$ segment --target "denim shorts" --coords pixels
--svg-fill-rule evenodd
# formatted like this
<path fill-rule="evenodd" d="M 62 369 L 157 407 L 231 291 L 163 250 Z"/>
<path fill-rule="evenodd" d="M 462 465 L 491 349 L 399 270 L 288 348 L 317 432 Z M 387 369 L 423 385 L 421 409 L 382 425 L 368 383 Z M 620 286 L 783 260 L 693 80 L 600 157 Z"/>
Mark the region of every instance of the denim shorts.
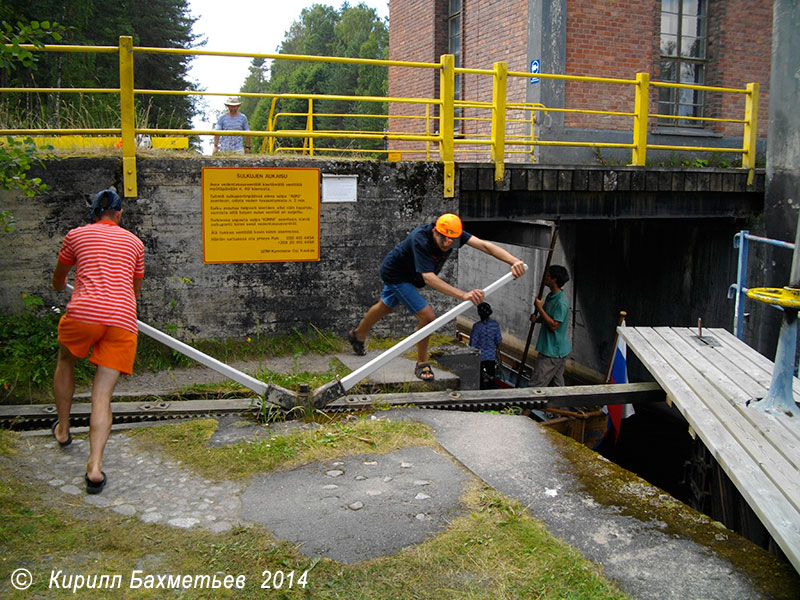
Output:
<path fill-rule="evenodd" d="M 397 284 L 385 284 L 381 296 L 381 300 L 385 305 L 394 310 L 401 302 L 409 311 L 413 315 L 415 315 L 427 306 L 427 302 L 412 283 L 405 282 Z"/>

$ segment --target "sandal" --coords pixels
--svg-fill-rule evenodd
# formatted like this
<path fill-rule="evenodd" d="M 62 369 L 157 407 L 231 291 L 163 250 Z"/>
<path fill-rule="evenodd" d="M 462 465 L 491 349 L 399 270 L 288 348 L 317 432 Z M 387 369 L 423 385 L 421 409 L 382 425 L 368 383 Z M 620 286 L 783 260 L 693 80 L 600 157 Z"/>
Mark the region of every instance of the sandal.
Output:
<path fill-rule="evenodd" d="M 423 381 L 428 382 L 432 382 L 435 378 L 434 373 L 429 363 L 418 363 L 416 364 L 414 373 L 416 377 Z"/>
<path fill-rule="evenodd" d="M 349 341 L 355 354 L 361 356 L 366 354 L 364 343 L 357 338 L 354 330 L 349 330 L 347 336 Z"/>
<path fill-rule="evenodd" d="M 68 434 L 68 439 L 63 442 L 59 440 L 56 436 L 56 428 L 59 422 L 57 419 L 52 425 L 51 430 L 53 437 L 58 443 L 62 448 L 68 446 L 72 443 L 72 439 L 71 430 Z"/>
<path fill-rule="evenodd" d="M 85 476 L 86 489 L 87 493 L 93 495 L 98 494 L 102 492 L 106 484 L 107 480 L 106 474 L 101 471 L 103 478 L 100 482 L 96 482 L 88 478 L 88 472 Z"/>

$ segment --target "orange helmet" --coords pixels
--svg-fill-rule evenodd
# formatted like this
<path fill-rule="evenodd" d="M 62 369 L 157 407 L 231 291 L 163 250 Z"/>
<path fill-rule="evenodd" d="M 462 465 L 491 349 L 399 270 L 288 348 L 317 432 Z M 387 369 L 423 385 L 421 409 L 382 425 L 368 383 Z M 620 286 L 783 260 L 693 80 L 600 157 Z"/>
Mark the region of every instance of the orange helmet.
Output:
<path fill-rule="evenodd" d="M 457 238 L 461 236 L 462 232 L 462 223 L 460 219 L 457 215 L 451 213 L 447 213 L 440 216 L 437 220 L 435 226 L 435 230 L 446 237 L 453 238 Z"/>

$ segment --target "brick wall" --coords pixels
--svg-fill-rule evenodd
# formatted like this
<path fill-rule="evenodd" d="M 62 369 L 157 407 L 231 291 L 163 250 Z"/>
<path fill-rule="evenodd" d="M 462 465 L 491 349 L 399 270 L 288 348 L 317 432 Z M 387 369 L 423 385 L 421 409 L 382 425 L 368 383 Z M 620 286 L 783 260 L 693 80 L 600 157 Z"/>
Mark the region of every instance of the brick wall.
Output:
<path fill-rule="evenodd" d="M 652 81 L 659 81 L 660 1 L 634 3 L 617 0 L 569 0 L 567 17 L 566 74 L 631 79 L 639 72 L 649 72 Z M 771 43 L 772 1 L 727 0 L 709 2 L 708 29 L 708 61 L 706 85 L 742 89 L 749 82 L 760 82 L 759 136 L 766 136 Z M 566 108 L 574 108 L 628 112 L 633 110 L 634 90 L 630 87 L 606 84 L 568 82 L 566 86 Z M 706 92 L 709 117 L 742 119 L 744 115 L 744 95 Z M 593 129 L 631 129 L 631 118 L 602 115 L 566 115 L 566 126 Z M 738 136 L 742 135 L 742 126 L 736 123 L 708 124 L 706 128 L 719 134 Z M 650 111 L 657 112 L 658 89 L 650 88 Z M 651 120 L 651 128 L 658 125 L 658 121 Z"/>
<path fill-rule="evenodd" d="M 405 0 L 390 2 L 390 31 L 389 60 L 412 62 L 438 63 L 440 55 L 447 51 L 447 39 L 442 30 L 441 23 L 446 23 L 447 2 L 442 0 Z M 437 98 L 439 86 L 439 71 L 434 69 L 424 69 L 404 67 L 390 67 L 388 93 L 390 97 L 417 98 Z M 389 103 L 389 128 L 390 132 L 425 134 L 426 124 L 424 119 L 398 118 L 404 116 L 425 117 L 426 110 L 423 104 Z M 404 150 L 424 147 L 421 142 L 389 141 L 390 150 Z M 430 132 L 438 131 L 438 111 L 431 105 L 429 113 L 431 119 L 428 124 Z"/>
<path fill-rule="evenodd" d="M 633 80 L 638 72 L 649 72 L 652 81 L 659 81 L 660 0 L 633 2 L 622 0 L 566 0 L 566 75 L 597 76 Z M 772 24 L 772 1 L 712 0 L 709 4 L 707 85 L 742 89 L 749 82 L 760 83 L 759 136 L 766 137 Z M 528 8 L 540 4 L 527 0 L 462 0 L 462 65 L 469 68 L 490 69 L 495 61 L 506 61 L 510 71 L 528 71 L 526 63 Z M 399 60 L 418 60 L 436 62 L 447 47 L 447 0 L 391 0 L 390 5 L 390 57 Z M 561 82 L 549 85 L 563 86 L 565 108 L 622 112 L 633 112 L 635 92 L 633 86 L 597 83 Z M 438 73 L 422 74 L 408 69 L 392 68 L 390 72 L 390 94 L 434 97 L 438 90 Z M 567 128 L 631 131 L 632 117 L 608 115 L 580 115 L 568 113 L 563 121 Z M 741 119 L 744 115 L 744 95 L 707 92 L 706 99 L 711 117 Z M 492 82 L 489 75 L 465 74 L 463 85 L 464 99 L 491 102 Z M 467 136 L 489 132 L 491 113 L 484 109 L 466 109 L 467 120 L 455 127 Z M 463 162 L 488 159 L 488 146 L 457 146 L 456 159 Z M 509 78 L 508 102 L 524 101 L 527 78 Z M 721 135 L 742 136 L 742 125 L 733 123 L 707 124 L 706 129 Z M 528 129 L 525 123 L 508 123 L 507 138 L 526 133 Z M 658 89 L 650 88 L 650 113 L 657 112 Z M 392 105 L 391 114 L 408 114 L 411 107 Z M 526 156 L 506 154 L 506 161 L 525 160 Z M 424 132 L 424 122 L 418 119 L 416 131 Z M 650 129 L 658 127 L 660 122 L 651 118 Z M 396 142 L 389 145 L 393 148 L 410 147 Z M 395 129 L 400 120 L 392 119 L 391 129 Z M 408 132 L 411 125 L 406 123 L 403 130 Z M 521 113 L 511 118 L 525 119 Z M 424 114 L 420 106 L 415 114 Z"/>
<path fill-rule="evenodd" d="M 652 72 L 654 64 L 653 57 L 654 38 L 657 52 L 658 45 L 660 2 L 630 2 L 622 0 L 569 0 L 567 14 L 566 75 L 616 78 L 632 80 L 637 72 Z M 601 110 L 633 113 L 635 92 L 632 86 L 600 83 L 566 82 L 565 109 Z M 592 115 L 566 114 L 564 123 L 569 127 L 632 130 L 632 118 L 609 115 Z M 656 106 L 651 102 L 651 110 Z"/>
<path fill-rule="evenodd" d="M 711 2 L 709 9 L 709 24 L 710 42 L 708 48 L 709 66 L 708 85 L 743 89 L 747 83 L 758 82 L 760 86 L 758 135 L 765 138 L 768 128 L 768 103 L 771 57 L 772 1 L 753 2 L 749 0 L 729 0 L 725 2 Z M 728 115 L 744 115 L 744 96 L 728 94 L 711 94 L 715 114 Z M 725 135 L 741 136 L 742 125 L 725 123 L 715 126 L 715 132 Z"/>
<path fill-rule="evenodd" d="M 492 70 L 495 62 L 506 61 L 509 71 L 527 72 L 527 38 L 528 0 L 487 0 L 475 1 L 463 0 L 463 13 L 462 62 L 464 67 Z M 491 75 L 464 74 L 463 99 L 491 102 L 493 93 L 493 79 Z M 482 109 L 467 109 L 461 131 L 473 138 L 476 134 L 488 136 L 491 130 L 491 111 Z M 509 77 L 507 85 L 507 103 L 525 102 L 528 78 Z M 515 136 L 526 134 L 529 130 L 526 124 L 513 122 L 525 118 L 521 110 L 507 116 L 506 136 L 511 140 Z M 482 153 L 470 152 L 470 145 L 457 154 L 457 159 L 462 161 L 487 160 L 488 147 L 481 147 Z M 507 153 L 506 162 L 530 161 L 529 155 Z"/>

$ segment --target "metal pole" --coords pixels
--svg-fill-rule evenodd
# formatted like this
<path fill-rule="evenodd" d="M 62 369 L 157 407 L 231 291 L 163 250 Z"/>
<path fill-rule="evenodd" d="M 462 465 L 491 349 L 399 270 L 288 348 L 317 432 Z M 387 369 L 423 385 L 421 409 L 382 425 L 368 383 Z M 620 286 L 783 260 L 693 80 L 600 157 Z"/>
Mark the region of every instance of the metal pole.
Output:
<path fill-rule="evenodd" d="M 735 301 L 734 335 L 741 340 L 743 336 L 744 310 L 744 291 L 749 248 L 748 230 L 743 230 L 734 237 L 734 247 L 736 247 L 738 241 L 739 252 L 737 272 L 737 289 Z"/>
<path fill-rule="evenodd" d="M 191 358 L 204 365 L 220 373 L 262 396 L 266 394 L 268 387 L 266 383 L 256 379 L 194 348 L 148 325 L 137 319 L 139 330 L 146 335 Z M 66 289 L 73 291 L 73 285 L 67 284 Z"/>
<path fill-rule="evenodd" d="M 607 383 L 610 381 L 612 371 L 619 337 L 618 329 L 624 322 L 627 315 L 627 311 L 620 311 L 619 315 L 618 324 L 615 328 L 615 334 L 613 343 L 611 349 L 611 354 L 605 375 L 604 382 Z"/>
<path fill-rule="evenodd" d="M 545 285 L 545 278 L 549 270 L 558 236 L 558 224 L 556 224 L 553 230 L 551 239 L 551 243 L 542 275 L 537 297 L 539 300 L 543 297 Z M 515 387 L 519 388 L 521 384 L 522 373 L 526 364 L 529 350 L 535 326 L 535 322 L 532 321 L 530 325 L 521 359 L 518 366 L 516 383 Z"/>
<path fill-rule="evenodd" d="M 420 329 L 377 357 L 351 373 L 340 380 L 341 386 L 345 392 L 350 389 L 363 379 L 386 364 L 441 327 L 475 305 L 470 301 L 464 301 Z M 484 289 L 484 295 L 488 296 L 514 279 L 514 275 L 510 272 L 505 275 Z"/>

